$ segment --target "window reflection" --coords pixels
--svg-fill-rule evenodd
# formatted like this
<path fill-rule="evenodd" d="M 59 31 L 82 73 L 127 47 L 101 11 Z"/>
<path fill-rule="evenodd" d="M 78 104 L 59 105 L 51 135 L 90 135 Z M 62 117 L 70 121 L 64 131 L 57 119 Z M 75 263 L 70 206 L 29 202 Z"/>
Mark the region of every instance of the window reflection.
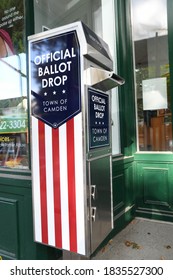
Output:
<path fill-rule="evenodd" d="M 138 135 L 139 151 L 172 151 L 172 129 L 170 95 L 170 77 L 168 53 L 167 19 L 167 0 L 132 0 L 132 13 L 133 35 L 134 47 L 135 69 L 136 82 L 137 104 L 138 126 Z"/>
<path fill-rule="evenodd" d="M 22 53 L 18 55 L 15 55 L 11 56 L 1 59 L 0 60 L 0 78 L 1 76 L 0 85 L 0 100 L 6 99 L 9 98 L 25 96 L 27 95 L 26 84 L 26 54 Z"/>
<path fill-rule="evenodd" d="M 13 0 L 1 1 L 0 6 L 0 167 L 28 169 L 28 130 L 27 107 L 27 97 L 26 74 L 26 58 L 24 40 L 23 33 L 24 35 L 24 5 L 23 0 L 16 0 L 14 4 Z"/>
<path fill-rule="evenodd" d="M 14 168 L 28 168 L 28 161 L 27 154 L 28 150 L 27 145 L 27 134 L 28 127 L 27 114 L 26 81 L 26 58 L 25 54 L 19 54 L 4 58 L 0 60 L 0 74 L 1 78 L 0 87 L 0 147 L 0 166 Z"/>

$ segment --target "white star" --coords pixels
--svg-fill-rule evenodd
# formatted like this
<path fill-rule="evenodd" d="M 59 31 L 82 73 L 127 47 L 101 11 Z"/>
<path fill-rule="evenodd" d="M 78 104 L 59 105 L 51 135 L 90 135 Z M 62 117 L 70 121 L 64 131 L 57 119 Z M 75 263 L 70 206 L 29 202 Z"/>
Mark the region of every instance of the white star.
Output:
<path fill-rule="evenodd" d="M 53 91 L 53 95 L 56 95 L 56 91 Z"/>
<path fill-rule="evenodd" d="M 62 93 L 65 94 L 66 92 L 66 90 L 62 90 Z"/>
<path fill-rule="evenodd" d="M 46 93 L 45 91 L 44 96 L 47 96 L 47 92 Z"/>

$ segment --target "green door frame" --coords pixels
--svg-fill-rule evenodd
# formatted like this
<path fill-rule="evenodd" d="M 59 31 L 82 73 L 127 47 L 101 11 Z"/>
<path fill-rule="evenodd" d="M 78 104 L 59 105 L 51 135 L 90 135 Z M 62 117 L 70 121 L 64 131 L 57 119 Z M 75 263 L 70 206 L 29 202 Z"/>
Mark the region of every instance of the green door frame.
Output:
<path fill-rule="evenodd" d="M 118 51 L 117 55 L 118 59 L 118 68 L 121 76 L 125 77 L 126 82 L 125 86 L 120 89 L 120 108 L 121 130 L 122 155 L 126 157 L 131 155 L 134 156 L 133 166 L 134 182 L 134 191 L 136 214 L 134 215 L 138 216 L 157 219 L 165 221 L 173 221 L 173 191 L 172 184 L 173 180 L 172 171 L 173 153 L 156 153 L 148 152 L 138 153 L 136 146 L 136 125 L 135 102 L 134 70 L 133 59 L 133 46 L 130 13 L 130 4 L 131 0 L 116 0 L 116 13 L 115 18 L 117 18 L 117 47 Z M 169 52 L 171 89 L 173 89 L 173 47 L 172 49 L 173 35 L 173 17 L 172 19 L 173 3 L 171 0 L 167 0 L 168 12 L 168 32 Z M 129 189 L 128 183 L 125 185 L 125 189 Z M 172 101 L 173 99 L 173 90 L 171 92 Z M 125 190 L 125 197 L 129 195 Z M 172 103 L 172 110 L 173 108 L 173 102 Z"/>

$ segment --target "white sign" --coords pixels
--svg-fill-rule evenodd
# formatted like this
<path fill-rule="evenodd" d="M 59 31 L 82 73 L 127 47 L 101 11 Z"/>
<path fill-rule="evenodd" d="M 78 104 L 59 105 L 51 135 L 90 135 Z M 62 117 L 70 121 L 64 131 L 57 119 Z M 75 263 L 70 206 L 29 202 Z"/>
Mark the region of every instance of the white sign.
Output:
<path fill-rule="evenodd" d="M 142 83 L 143 102 L 143 110 L 153 110 L 166 109 L 168 108 L 167 95 L 167 84 L 166 77 L 162 77 L 164 78 L 158 78 L 143 80 Z"/>

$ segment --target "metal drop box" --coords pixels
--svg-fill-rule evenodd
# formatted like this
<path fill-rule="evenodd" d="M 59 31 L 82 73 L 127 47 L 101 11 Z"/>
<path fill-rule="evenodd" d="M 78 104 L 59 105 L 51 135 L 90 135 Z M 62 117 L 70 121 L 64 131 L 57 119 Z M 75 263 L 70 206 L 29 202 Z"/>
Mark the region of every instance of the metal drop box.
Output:
<path fill-rule="evenodd" d="M 108 45 L 91 30 L 81 22 L 76 22 L 71 24 L 29 37 L 29 66 L 31 113 L 31 133 L 33 204 L 34 230 L 35 241 L 40 243 L 58 248 L 65 251 L 89 257 L 112 230 L 113 226 L 112 183 L 112 151 L 111 128 L 111 89 L 124 84 L 124 80 L 113 72 L 113 64 Z"/>

